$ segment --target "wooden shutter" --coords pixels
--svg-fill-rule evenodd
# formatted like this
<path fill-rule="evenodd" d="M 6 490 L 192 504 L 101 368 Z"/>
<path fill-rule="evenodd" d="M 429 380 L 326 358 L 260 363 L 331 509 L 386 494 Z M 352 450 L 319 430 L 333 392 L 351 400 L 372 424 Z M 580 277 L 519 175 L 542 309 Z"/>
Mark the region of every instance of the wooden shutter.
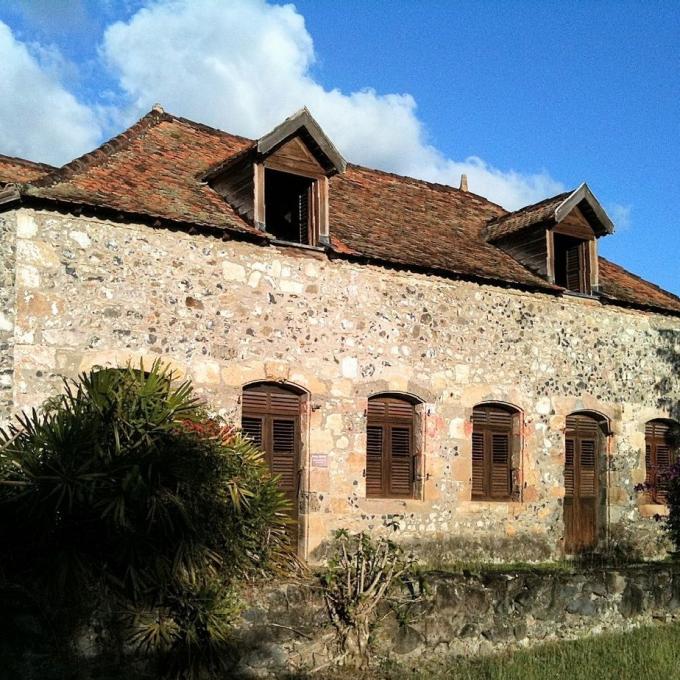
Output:
<path fill-rule="evenodd" d="M 472 458 L 472 498 L 479 500 L 506 500 L 512 497 L 512 461 L 511 448 L 513 415 L 511 411 L 495 406 L 478 406 L 473 409 Z"/>
<path fill-rule="evenodd" d="M 645 446 L 646 480 L 653 502 L 666 503 L 669 484 L 669 476 L 671 468 L 677 457 L 668 442 L 669 424 L 659 420 L 647 422 L 645 430 Z"/>
<path fill-rule="evenodd" d="M 570 290 L 579 292 L 581 289 L 581 244 L 576 244 L 566 249 L 566 287 Z"/>
<path fill-rule="evenodd" d="M 272 417 L 271 422 L 272 431 L 271 438 L 271 465 L 272 473 L 279 476 L 279 483 L 282 490 L 287 491 L 293 491 L 295 487 L 297 467 L 296 463 L 297 443 L 296 420 L 286 418 Z"/>
<path fill-rule="evenodd" d="M 309 235 L 309 217 L 310 203 L 309 198 L 310 192 L 310 188 L 305 188 L 298 194 L 298 219 L 299 239 L 301 244 L 309 244 L 310 240 Z"/>
<path fill-rule="evenodd" d="M 266 461 L 273 475 L 278 476 L 280 488 L 291 502 L 291 512 L 295 515 L 297 511 L 298 476 L 300 449 L 300 424 L 301 402 L 300 395 L 278 385 L 263 384 L 244 388 L 242 398 L 242 432 L 264 451 Z"/>
<path fill-rule="evenodd" d="M 586 497 L 595 497 L 597 488 L 596 471 L 596 451 L 597 441 L 593 439 L 580 439 L 580 446 L 579 493 L 581 498 Z"/>
<path fill-rule="evenodd" d="M 263 417 L 245 416 L 242 417 L 242 431 L 244 435 L 250 439 L 255 446 L 259 449 L 263 448 Z"/>
<path fill-rule="evenodd" d="M 501 434 L 490 432 L 491 456 L 490 491 L 491 498 L 508 498 L 510 495 L 510 469 L 509 434 Z"/>
<path fill-rule="evenodd" d="M 372 397 L 368 403 L 366 479 L 366 492 L 368 497 L 412 497 L 414 492 L 414 474 L 413 427 L 415 412 L 413 404 L 405 400 L 394 397 Z"/>
<path fill-rule="evenodd" d="M 401 426 L 390 425 L 390 454 L 389 477 L 389 496 L 411 496 L 413 492 L 413 467 L 412 444 L 412 429 L 410 425 Z"/>
<path fill-rule="evenodd" d="M 574 483 L 575 479 L 574 462 L 575 440 L 568 437 L 565 442 L 565 497 L 572 497 L 574 494 Z"/>
<path fill-rule="evenodd" d="M 383 466 L 383 452 L 384 430 L 383 425 L 367 425 L 367 450 L 366 473 L 366 490 L 368 496 L 380 496 L 384 494 L 383 476 L 382 472 Z"/>
<path fill-rule="evenodd" d="M 485 497 L 485 481 L 486 475 L 484 449 L 484 432 L 473 432 L 472 437 L 472 497 Z"/>

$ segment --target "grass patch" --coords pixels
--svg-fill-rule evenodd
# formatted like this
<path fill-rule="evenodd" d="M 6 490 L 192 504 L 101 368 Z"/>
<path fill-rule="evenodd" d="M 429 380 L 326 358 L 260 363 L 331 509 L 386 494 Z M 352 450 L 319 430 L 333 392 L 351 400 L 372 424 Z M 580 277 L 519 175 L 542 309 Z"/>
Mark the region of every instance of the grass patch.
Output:
<path fill-rule="evenodd" d="M 680 678 L 680 623 L 664 626 L 651 626 L 624 633 L 610 634 L 575 641 L 548 643 L 530 649 L 471 659 L 458 658 L 428 664 L 418 669 L 402 668 L 385 668 L 383 678 L 391 680 L 401 679 L 416 680 L 582 680 L 651 680 Z"/>
<path fill-rule="evenodd" d="M 381 668 L 363 672 L 341 668 L 314 676 L 292 675 L 288 678 L 316 680 L 658 680 L 662 678 L 669 680 L 680 680 L 680 623 L 666 625 L 650 626 L 623 633 L 612 633 L 580 640 L 544 643 L 529 649 L 471 658 L 459 657 L 430 661 L 416 660 L 412 665 L 385 663 Z"/>

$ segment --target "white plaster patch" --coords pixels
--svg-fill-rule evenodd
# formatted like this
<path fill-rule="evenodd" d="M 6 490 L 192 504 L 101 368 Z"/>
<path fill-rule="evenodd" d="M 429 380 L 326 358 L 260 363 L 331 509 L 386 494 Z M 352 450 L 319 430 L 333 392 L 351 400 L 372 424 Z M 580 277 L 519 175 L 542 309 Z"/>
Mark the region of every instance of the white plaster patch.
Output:
<path fill-rule="evenodd" d="M 222 264 L 223 277 L 228 280 L 241 282 L 245 282 L 246 276 L 246 270 L 242 265 L 227 261 Z"/>
<path fill-rule="evenodd" d="M 88 235 L 81 231 L 71 231 L 68 236 L 74 241 L 82 248 L 87 248 L 91 245 L 91 241 Z"/>
<path fill-rule="evenodd" d="M 344 357 L 341 362 L 341 373 L 343 377 L 350 378 L 356 378 L 358 374 L 358 360 L 354 357 Z"/>
<path fill-rule="evenodd" d="M 36 267 L 26 265 L 24 266 L 17 266 L 17 280 L 19 284 L 27 288 L 36 288 L 40 287 L 40 276 Z"/>
<path fill-rule="evenodd" d="M 18 238 L 31 238 L 37 234 L 38 228 L 33 216 L 20 210 L 16 215 L 17 223 L 17 229 L 16 233 Z"/>
<path fill-rule="evenodd" d="M 465 420 L 462 418 L 455 418 L 450 420 L 449 425 L 449 436 L 453 439 L 463 439 L 465 436 Z"/>
<path fill-rule="evenodd" d="M 456 382 L 465 384 L 469 382 L 469 374 L 470 370 L 468 364 L 457 364 L 455 367 L 455 376 Z"/>
<path fill-rule="evenodd" d="M 45 242 L 39 241 L 18 240 L 17 245 L 17 261 L 49 268 L 53 268 L 59 266 L 59 258 L 55 250 Z"/>
<path fill-rule="evenodd" d="M 13 322 L 7 318 L 4 314 L 0 313 L 0 331 L 9 331 L 13 330 L 14 326 Z"/>
<path fill-rule="evenodd" d="M 535 408 L 537 413 L 541 415 L 549 415 L 552 409 L 551 402 L 550 398 L 546 397 L 543 397 L 537 400 Z"/>
<path fill-rule="evenodd" d="M 304 285 L 299 282 L 287 279 L 282 279 L 280 283 L 280 287 L 281 291 L 286 293 L 299 295 L 304 292 Z"/>
<path fill-rule="evenodd" d="M 248 279 L 248 285 L 252 288 L 257 288 L 262 278 L 262 274 L 258 271 L 252 271 Z"/>

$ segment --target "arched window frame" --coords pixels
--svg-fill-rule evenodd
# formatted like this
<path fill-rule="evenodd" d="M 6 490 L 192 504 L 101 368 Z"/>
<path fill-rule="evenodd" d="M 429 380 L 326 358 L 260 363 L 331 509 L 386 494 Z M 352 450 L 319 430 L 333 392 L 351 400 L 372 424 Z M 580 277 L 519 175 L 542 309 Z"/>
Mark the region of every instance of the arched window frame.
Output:
<path fill-rule="evenodd" d="M 472 423 L 472 436 L 471 497 L 472 501 L 519 502 L 521 498 L 522 424 L 522 411 L 513 405 L 500 402 L 483 402 L 474 406 L 471 417 Z M 498 459 L 504 454 L 505 459 L 503 463 Z"/>
<path fill-rule="evenodd" d="M 668 476 L 671 466 L 678 461 L 678 449 L 669 439 L 669 435 L 673 427 L 678 425 L 675 421 L 661 418 L 657 418 L 645 422 L 645 487 L 651 503 L 662 504 L 667 504 Z"/>
<path fill-rule="evenodd" d="M 412 396 L 399 393 L 384 392 L 372 395 L 368 400 L 366 429 L 367 437 L 365 478 L 367 498 L 420 498 L 422 494 L 422 484 L 423 476 L 421 470 L 422 427 L 418 408 L 423 402 Z"/>

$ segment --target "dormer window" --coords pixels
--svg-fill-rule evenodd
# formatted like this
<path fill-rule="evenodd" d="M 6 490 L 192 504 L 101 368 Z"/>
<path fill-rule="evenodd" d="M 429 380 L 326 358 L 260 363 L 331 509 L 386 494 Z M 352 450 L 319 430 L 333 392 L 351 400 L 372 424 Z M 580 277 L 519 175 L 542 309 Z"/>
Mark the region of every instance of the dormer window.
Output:
<path fill-rule="evenodd" d="M 314 210 L 318 191 L 314 179 L 281 171 L 265 168 L 264 175 L 264 193 L 265 215 L 264 225 L 267 232 L 278 240 L 307 245 L 316 245 L 318 229 L 317 224 L 318 210 Z"/>
<path fill-rule="evenodd" d="M 597 238 L 613 232 L 613 224 L 585 182 L 575 191 L 562 194 L 492 219 L 487 224 L 485 233 L 486 239 L 509 254 L 535 274 L 569 292 L 590 295 L 598 291 L 599 262 L 597 252 Z"/>
<path fill-rule="evenodd" d="M 345 171 L 346 162 L 307 110 L 303 109 L 238 154 L 212 168 L 204 177 L 217 192 L 221 194 L 242 217 L 275 242 L 310 247 L 322 247 L 330 244 L 328 207 L 329 177 Z"/>

